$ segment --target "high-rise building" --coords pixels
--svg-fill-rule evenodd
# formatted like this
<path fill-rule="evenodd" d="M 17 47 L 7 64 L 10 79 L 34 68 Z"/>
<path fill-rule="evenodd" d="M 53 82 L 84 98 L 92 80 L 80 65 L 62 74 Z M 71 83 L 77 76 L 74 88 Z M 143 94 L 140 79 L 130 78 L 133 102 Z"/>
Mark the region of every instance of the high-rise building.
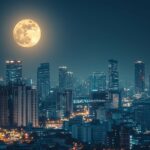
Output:
<path fill-rule="evenodd" d="M 117 126 L 118 125 L 113 125 L 112 130 L 112 131 L 107 133 L 106 142 L 107 147 L 116 149 L 120 148 L 120 126 L 119 125 Z"/>
<path fill-rule="evenodd" d="M 110 58 L 108 67 L 109 81 L 109 85 L 108 86 L 110 91 L 118 91 L 119 89 L 119 80 L 118 65 L 118 61 L 116 60 L 111 59 Z"/>
<path fill-rule="evenodd" d="M 9 126 L 9 108 L 8 103 L 9 105 L 8 100 L 8 90 L 6 86 L 0 86 L 0 125 L 1 127 L 5 127 Z"/>
<path fill-rule="evenodd" d="M 59 69 L 59 86 L 60 90 L 62 90 L 66 89 L 67 81 L 67 67 L 65 66 L 60 66 Z"/>
<path fill-rule="evenodd" d="M 32 125 L 33 127 L 37 127 L 38 125 L 38 105 L 37 94 L 36 89 L 31 89 L 33 88 L 23 85 L 20 85 L 13 87 L 13 120 L 14 126 L 20 127 L 22 126 L 26 127 L 24 126 Z"/>
<path fill-rule="evenodd" d="M 130 136 L 131 138 L 130 134 L 131 135 L 130 131 L 131 129 L 130 128 L 125 126 L 121 126 L 120 133 L 120 143 L 121 147 L 123 147 L 125 149 L 130 149 Z"/>
<path fill-rule="evenodd" d="M 8 84 L 12 83 L 13 84 L 20 83 L 22 80 L 22 62 L 19 60 L 7 60 L 6 63 L 6 83 Z"/>
<path fill-rule="evenodd" d="M 148 117 L 150 114 L 150 98 L 146 98 L 148 99 L 141 99 L 140 101 L 136 101 L 131 105 L 133 105 L 133 109 L 134 115 L 133 113 L 134 118 L 133 118 L 135 122 L 141 126 L 142 131 L 150 130 L 150 117 Z"/>
<path fill-rule="evenodd" d="M 66 115 L 70 115 L 73 111 L 73 95 L 72 90 L 65 90 L 66 102 Z"/>
<path fill-rule="evenodd" d="M 90 91 L 95 90 L 100 91 L 104 91 L 106 88 L 106 77 L 105 73 L 101 72 L 102 73 L 94 72 L 93 73 L 90 77 Z"/>
<path fill-rule="evenodd" d="M 57 98 L 57 94 L 59 90 L 58 88 L 51 88 L 50 91 L 50 93 L 47 101 L 46 101 L 44 110 L 43 110 L 46 114 L 45 113 L 46 118 L 53 118 L 53 119 L 57 118 L 56 113 L 56 106 Z"/>
<path fill-rule="evenodd" d="M 68 117 L 73 111 L 73 101 L 72 94 L 72 90 L 67 90 L 59 92 L 58 92 L 56 105 L 56 109 L 58 118 Z"/>
<path fill-rule="evenodd" d="M 109 79 L 108 83 L 109 95 L 109 99 L 111 100 L 112 108 L 117 109 L 119 108 L 120 104 L 121 97 L 120 97 L 119 82 L 119 78 L 118 65 L 118 61 L 116 60 L 111 59 L 110 61 L 109 59 L 108 71 L 109 69 L 108 75 Z"/>
<path fill-rule="evenodd" d="M 73 72 L 69 71 L 67 71 L 66 82 L 66 89 L 68 89 L 73 90 L 74 86 L 74 79 Z"/>
<path fill-rule="evenodd" d="M 139 60 L 135 62 L 135 92 L 138 93 L 144 92 L 145 86 L 145 65 L 143 61 L 139 61 Z"/>
<path fill-rule="evenodd" d="M 102 91 L 106 90 L 106 74 L 103 72 L 101 72 L 99 78 L 98 82 L 99 80 L 99 86 L 98 86 L 100 91 Z"/>
<path fill-rule="evenodd" d="M 41 63 L 37 70 L 37 85 L 38 95 L 39 101 L 44 101 L 48 95 L 50 90 L 50 72 L 49 63 Z"/>
<path fill-rule="evenodd" d="M 70 123 L 72 135 L 72 137 L 81 141 L 88 143 L 96 144 L 100 143 L 103 144 L 105 143 L 106 135 L 106 134 L 108 130 L 108 123 L 106 122 L 99 122 L 99 120 L 96 120 L 96 121 L 85 123 L 76 123 L 71 125 Z"/>

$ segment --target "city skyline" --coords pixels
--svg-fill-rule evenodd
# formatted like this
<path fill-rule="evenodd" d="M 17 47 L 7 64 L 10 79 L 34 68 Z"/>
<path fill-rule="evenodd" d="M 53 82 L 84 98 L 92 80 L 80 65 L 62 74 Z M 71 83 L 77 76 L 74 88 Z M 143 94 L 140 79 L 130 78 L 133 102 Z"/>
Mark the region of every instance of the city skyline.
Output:
<path fill-rule="evenodd" d="M 83 79 L 93 72 L 108 72 L 107 67 L 109 59 L 116 59 L 119 63 L 120 80 L 124 80 L 132 82 L 134 85 L 134 63 L 136 60 L 140 60 L 144 61 L 146 69 L 146 80 L 148 80 L 149 70 L 149 51 L 150 47 L 148 41 L 150 23 L 148 19 L 150 12 L 148 8 L 149 2 L 145 1 L 141 5 L 140 1 L 132 2 L 134 1 L 118 2 L 120 1 L 112 2 L 86 1 L 85 3 L 80 1 L 72 2 L 67 1 L 62 2 L 46 1 L 29 1 L 31 2 L 25 1 L 18 2 L 14 0 L 10 2 L 8 0 L 2 2 L 1 9 L 1 13 L 0 17 L 3 21 L 1 30 L 2 36 L 2 42 L 0 43 L 1 53 L 0 68 L 1 66 L 0 75 L 4 75 L 4 62 L 8 59 L 19 59 L 23 61 L 23 74 L 28 78 L 36 79 L 36 69 L 40 63 L 49 62 L 51 66 L 51 73 L 52 81 L 57 80 L 58 67 L 64 65 L 74 72 L 76 76 L 79 76 Z M 42 30 L 43 36 L 39 44 L 30 50 L 26 50 L 17 46 L 13 40 L 12 33 L 12 29 L 18 20 L 25 18 L 34 18 L 40 25 Z M 8 10 L 11 15 L 7 15 Z M 34 69 L 35 71 L 31 73 Z M 6 3 L 9 2 L 9 5 Z"/>
<path fill-rule="evenodd" d="M 146 150 L 150 149 L 150 110 L 150 46 L 149 42 L 150 28 L 150 1 L 117 0 L 113 1 L 109 0 L 102 1 L 98 0 L 39 0 L 1 0 L 0 11 L 1 26 L 0 31 L 1 35 L 0 46 L 1 55 L 0 56 L 0 149 L 7 150 L 29 150 L 33 149 L 38 150 L 138 150 Z"/>
<path fill-rule="evenodd" d="M 32 73 L 34 74 L 39 68 L 40 65 L 44 64 L 48 64 L 49 66 L 50 67 L 47 75 L 49 76 L 49 82 L 51 82 L 51 87 L 59 86 L 60 82 L 60 68 L 66 68 L 66 75 L 72 74 L 74 79 L 81 82 L 88 82 L 89 78 L 90 78 L 91 74 L 96 74 L 94 73 L 100 74 L 102 73 L 106 75 L 105 79 L 106 81 L 106 85 L 108 89 L 109 87 L 110 77 L 110 66 L 109 66 L 110 61 L 115 61 L 117 62 L 117 66 L 116 70 L 118 75 L 115 78 L 115 75 L 113 80 L 118 80 L 116 84 L 118 84 L 118 87 L 124 87 L 128 88 L 131 87 L 131 88 L 135 87 L 136 78 L 135 75 L 135 64 L 139 62 L 139 63 L 143 63 L 145 68 L 145 63 L 141 60 L 137 60 L 134 62 L 133 75 L 132 73 L 133 79 L 132 81 L 120 78 L 120 74 L 118 64 L 119 63 L 118 61 L 113 59 L 109 59 L 107 63 L 108 67 L 107 65 L 106 71 L 94 71 L 87 74 L 85 78 L 81 78 L 79 74 L 78 77 L 73 70 L 67 66 L 58 66 L 57 70 L 58 70 L 54 81 L 53 75 L 54 76 L 53 72 L 51 71 L 51 67 L 49 62 L 42 62 L 38 64 L 38 67 L 37 67 L 35 72 L 33 71 Z M 9 74 L 11 73 L 11 68 L 12 66 L 12 71 L 13 73 L 14 72 L 12 77 L 9 75 L 10 76 L 9 78 L 11 78 L 14 80 L 15 76 L 14 77 L 15 70 L 13 72 L 13 68 L 16 65 L 17 68 L 17 64 L 21 63 L 21 77 L 19 80 L 21 81 L 21 80 L 25 82 L 27 84 L 32 84 L 37 86 L 38 80 L 38 78 L 37 73 L 35 78 L 31 78 L 31 76 L 25 76 L 22 72 L 25 72 L 23 62 L 22 64 L 22 60 L 17 60 L 13 59 L 7 60 L 9 59 L 5 60 L 3 67 L 4 67 L 4 71 L 3 76 L 0 76 L 0 80 L 6 82 L 7 84 L 8 80 L 8 72 L 9 72 L 8 66 L 10 66 L 10 72 Z M 148 89 L 149 87 L 149 75 L 145 73 L 147 70 L 144 69 L 144 87 L 143 89 Z M 67 71 L 68 68 L 71 71 Z M 19 67 L 18 69 L 20 69 Z M 65 82 L 64 84 L 66 84 Z"/>

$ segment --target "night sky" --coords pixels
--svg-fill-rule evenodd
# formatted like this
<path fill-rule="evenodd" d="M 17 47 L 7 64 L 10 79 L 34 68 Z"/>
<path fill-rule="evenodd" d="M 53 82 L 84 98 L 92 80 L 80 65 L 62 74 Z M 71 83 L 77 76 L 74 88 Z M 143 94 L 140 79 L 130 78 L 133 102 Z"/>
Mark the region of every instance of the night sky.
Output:
<path fill-rule="evenodd" d="M 141 59 L 146 63 L 146 75 L 150 74 L 150 1 L 148 0 L 70 0 L 25 0 L 27 1 L 19 0 L 1 0 L 0 3 L 0 54 L 0 71 L 1 75 L 4 75 L 4 61 L 7 59 L 19 59 L 23 60 L 23 72 L 26 77 L 30 77 L 36 80 L 36 69 L 40 62 L 50 62 L 51 66 L 51 77 L 53 81 L 58 79 L 58 65 L 66 65 L 77 76 L 81 78 L 85 78 L 94 71 L 103 71 L 107 73 L 108 59 L 113 58 L 119 61 L 120 80 L 134 82 L 134 60 Z M 30 18 L 38 22 L 41 27 L 42 33 L 42 39 L 36 46 L 30 49 L 21 48 L 13 41 L 12 31 L 16 23 L 20 20 L 26 18 Z"/>

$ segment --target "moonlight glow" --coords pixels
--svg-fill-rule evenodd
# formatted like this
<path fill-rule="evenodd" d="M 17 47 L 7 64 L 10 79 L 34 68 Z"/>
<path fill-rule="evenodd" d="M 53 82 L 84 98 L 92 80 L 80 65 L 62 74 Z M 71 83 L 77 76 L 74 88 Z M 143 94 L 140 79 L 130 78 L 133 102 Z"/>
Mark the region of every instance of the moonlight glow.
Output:
<path fill-rule="evenodd" d="M 15 40 L 18 45 L 26 48 L 32 47 L 36 45 L 39 41 L 41 37 L 41 30 L 38 24 L 34 21 L 30 19 L 26 19 L 19 21 L 14 28 L 13 33 L 14 40 Z"/>

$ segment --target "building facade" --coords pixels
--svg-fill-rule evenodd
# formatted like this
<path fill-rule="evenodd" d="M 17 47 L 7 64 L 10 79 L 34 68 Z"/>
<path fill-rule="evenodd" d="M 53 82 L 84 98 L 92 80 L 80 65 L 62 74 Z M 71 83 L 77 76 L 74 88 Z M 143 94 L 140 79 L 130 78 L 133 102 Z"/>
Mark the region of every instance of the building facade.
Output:
<path fill-rule="evenodd" d="M 66 91 L 61 92 L 63 91 L 58 92 L 57 95 L 56 110 L 58 118 L 62 118 L 67 117 L 73 112 L 73 99 L 72 90 L 64 90 Z"/>
<path fill-rule="evenodd" d="M 34 127 L 38 127 L 38 103 L 37 94 L 36 90 L 31 88 L 24 85 L 20 85 L 13 88 L 13 120 L 14 126 L 20 127 L 23 126 L 23 127 L 30 126 L 30 125 Z"/>
<path fill-rule="evenodd" d="M 119 78 L 118 65 L 118 61 L 116 60 L 111 59 L 110 61 L 109 59 L 108 72 L 109 82 L 108 80 L 109 84 L 108 82 L 108 87 L 110 91 L 118 91 L 119 89 Z"/>
<path fill-rule="evenodd" d="M 68 73 L 67 69 L 68 70 L 66 66 L 60 66 L 59 69 L 59 89 L 62 90 L 66 89 L 67 81 L 67 71 Z"/>
<path fill-rule="evenodd" d="M 105 73 L 101 72 L 102 73 L 97 72 L 93 72 L 93 73 L 90 77 L 90 82 L 89 80 L 90 84 L 90 91 L 96 90 L 101 91 L 107 90 L 106 89 L 106 77 Z"/>
<path fill-rule="evenodd" d="M 6 83 L 8 84 L 12 83 L 11 84 L 21 83 L 22 79 L 22 62 L 19 60 L 6 60 L 5 64 L 6 62 Z"/>
<path fill-rule="evenodd" d="M 0 86 L 0 125 L 1 127 L 5 127 L 9 126 L 9 102 L 8 101 L 9 97 L 8 90 L 6 86 Z"/>
<path fill-rule="evenodd" d="M 37 70 L 37 88 L 39 101 L 45 101 L 46 97 L 49 95 L 50 89 L 50 70 L 49 63 L 41 63 Z"/>
<path fill-rule="evenodd" d="M 136 61 L 135 64 L 135 92 L 136 94 L 144 92 L 145 86 L 145 65 L 143 61 Z"/>

